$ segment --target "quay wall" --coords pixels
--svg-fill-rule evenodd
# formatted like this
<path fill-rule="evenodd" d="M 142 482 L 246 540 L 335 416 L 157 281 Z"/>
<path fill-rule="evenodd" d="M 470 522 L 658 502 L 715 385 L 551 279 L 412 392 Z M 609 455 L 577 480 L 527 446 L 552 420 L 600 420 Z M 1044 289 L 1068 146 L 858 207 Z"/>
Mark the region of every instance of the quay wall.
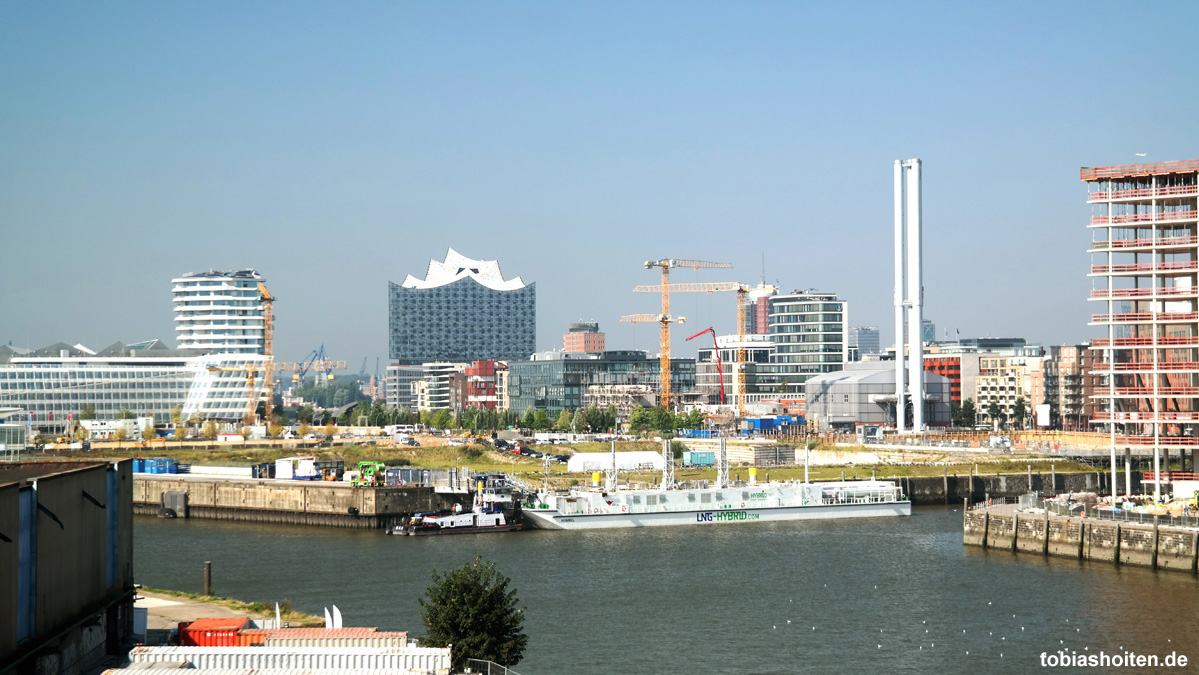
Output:
<path fill-rule="evenodd" d="M 133 499 L 136 514 L 158 515 L 164 504 L 164 494 L 171 496 L 186 495 L 186 513 L 177 513 L 178 517 L 360 528 L 382 528 L 391 526 L 413 513 L 451 508 L 455 502 L 466 502 L 466 496 L 434 492 L 432 487 L 394 486 L 371 487 L 318 481 L 284 481 L 217 477 L 183 478 L 173 475 L 134 474 Z"/>
<path fill-rule="evenodd" d="M 1010 505 L 966 510 L 963 519 L 963 544 L 1022 554 L 1043 555 L 1199 574 L 1199 528 L 1176 527 L 1153 522 L 1117 522 L 1088 518 L 1066 517 L 1036 511 L 1020 512 Z"/>
<path fill-rule="evenodd" d="M 972 503 L 979 503 L 989 498 L 1004 498 L 1013 499 L 1033 491 L 1046 495 L 1065 493 L 1094 492 L 1101 494 L 1110 494 L 1111 472 L 1059 473 L 1043 467 L 1030 473 L 945 475 L 926 477 L 906 477 L 896 479 L 914 505 L 960 504 L 967 499 Z M 1142 472 L 1131 472 L 1133 493 L 1142 493 Z M 1117 489 L 1122 494 L 1125 489 L 1125 472 L 1119 471 Z"/>

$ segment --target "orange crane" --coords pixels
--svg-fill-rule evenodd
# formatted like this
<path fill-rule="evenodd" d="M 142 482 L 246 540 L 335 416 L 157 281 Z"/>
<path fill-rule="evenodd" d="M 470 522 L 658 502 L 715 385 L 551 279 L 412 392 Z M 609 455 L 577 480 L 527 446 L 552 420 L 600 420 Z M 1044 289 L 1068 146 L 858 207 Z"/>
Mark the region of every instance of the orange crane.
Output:
<path fill-rule="evenodd" d="M 682 318 L 675 319 L 670 316 L 670 292 L 672 288 L 669 282 L 669 270 L 674 268 L 709 269 L 730 269 L 734 266 L 730 263 L 683 259 L 662 259 L 643 262 L 646 269 L 661 268 L 661 287 L 662 309 L 660 315 L 633 315 L 622 317 L 621 322 L 657 321 L 660 326 L 660 371 L 661 405 L 672 410 L 671 399 L 670 323 L 686 321 Z"/>
<path fill-rule="evenodd" d="M 734 371 L 734 391 L 736 395 L 739 414 L 742 418 L 746 415 L 744 371 L 746 366 L 745 336 L 746 310 L 748 293 L 754 289 L 747 285 L 737 282 L 710 282 L 706 283 L 691 283 L 636 286 L 633 292 L 661 292 L 664 296 L 672 292 L 737 292 L 737 330 L 738 342 L 736 367 Z M 760 286 L 758 290 L 770 290 L 774 287 Z"/>
<path fill-rule="evenodd" d="M 207 366 L 207 370 L 213 372 L 246 372 L 248 408 L 244 417 L 247 423 L 253 419 L 259 396 L 258 392 L 255 386 L 258 371 L 263 371 L 270 382 L 271 373 L 278 371 L 287 371 L 298 372 L 313 368 L 320 370 L 346 369 L 346 362 L 328 360 L 299 363 L 283 362 L 276 363 L 269 360 L 263 363 L 249 363 L 234 367 Z M 273 386 L 265 388 L 267 393 L 265 407 L 267 421 L 273 418 Z"/>
<path fill-rule="evenodd" d="M 267 393 L 265 404 L 265 419 L 269 420 L 273 419 L 273 396 L 274 392 L 273 363 L 273 304 L 275 297 L 268 291 L 263 283 L 259 282 L 258 288 L 260 296 L 259 300 L 263 303 L 264 311 L 264 354 L 266 358 L 264 365 L 265 374 L 264 382 Z"/>

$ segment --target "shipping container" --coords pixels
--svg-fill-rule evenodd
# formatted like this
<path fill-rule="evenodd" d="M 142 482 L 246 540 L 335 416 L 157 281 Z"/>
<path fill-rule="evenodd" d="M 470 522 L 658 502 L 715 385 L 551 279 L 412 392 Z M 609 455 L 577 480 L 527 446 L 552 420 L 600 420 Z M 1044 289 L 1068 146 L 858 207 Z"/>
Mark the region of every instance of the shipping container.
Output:
<path fill-rule="evenodd" d="M 149 647 L 141 646 L 130 651 L 129 658 L 135 664 L 188 661 L 198 669 L 294 669 L 325 670 L 335 669 L 412 670 L 434 673 L 450 669 L 450 650 L 445 648 L 414 647 L 398 648 L 242 647 Z"/>
<path fill-rule="evenodd" d="M 184 646 L 203 647 L 233 647 L 238 645 L 238 633 L 247 624 L 248 619 L 199 619 L 195 621 L 180 623 L 178 629 L 179 643 Z"/>
<path fill-rule="evenodd" d="M 714 451 L 684 451 L 683 456 L 683 465 L 686 467 L 714 467 L 716 462 Z"/>

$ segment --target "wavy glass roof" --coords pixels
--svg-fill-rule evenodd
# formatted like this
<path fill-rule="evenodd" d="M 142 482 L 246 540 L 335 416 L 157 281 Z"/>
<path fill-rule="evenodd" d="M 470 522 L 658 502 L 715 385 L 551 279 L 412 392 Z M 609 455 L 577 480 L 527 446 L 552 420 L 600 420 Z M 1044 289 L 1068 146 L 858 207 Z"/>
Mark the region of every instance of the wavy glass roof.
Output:
<path fill-rule="evenodd" d="M 431 259 L 425 279 L 420 279 L 408 274 L 401 286 L 405 288 L 418 289 L 429 289 L 447 285 L 465 278 L 471 278 L 480 284 L 492 290 L 503 291 L 517 290 L 526 287 L 520 277 L 507 280 L 503 278 L 498 261 L 474 260 L 461 255 L 452 249 L 448 249 L 444 263 Z"/>

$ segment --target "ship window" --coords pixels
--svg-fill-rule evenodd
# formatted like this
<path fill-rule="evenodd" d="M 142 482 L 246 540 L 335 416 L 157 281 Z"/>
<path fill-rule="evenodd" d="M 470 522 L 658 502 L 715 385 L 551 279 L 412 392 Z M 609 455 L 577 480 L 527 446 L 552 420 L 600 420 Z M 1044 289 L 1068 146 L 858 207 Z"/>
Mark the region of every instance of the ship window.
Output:
<path fill-rule="evenodd" d="M 631 503 L 634 504 L 640 504 L 641 500 L 639 495 L 633 495 L 631 499 Z"/>
<path fill-rule="evenodd" d="M 701 503 L 710 503 L 712 495 L 709 493 L 701 493 Z"/>
<path fill-rule="evenodd" d="M 694 493 L 689 493 L 688 496 L 688 502 L 693 503 L 697 500 Z"/>
<path fill-rule="evenodd" d="M 715 493 L 715 498 L 717 502 L 721 502 L 723 501 L 723 497 L 722 493 Z"/>
<path fill-rule="evenodd" d="M 743 491 L 742 494 L 742 498 L 743 500 L 747 500 L 751 497 L 749 497 L 749 492 L 747 491 Z"/>
<path fill-rule="evenodd" d="M 647 506 L 655 506 L 657 503 L 657 497 L 653 495 L 646 496 Z"/>

